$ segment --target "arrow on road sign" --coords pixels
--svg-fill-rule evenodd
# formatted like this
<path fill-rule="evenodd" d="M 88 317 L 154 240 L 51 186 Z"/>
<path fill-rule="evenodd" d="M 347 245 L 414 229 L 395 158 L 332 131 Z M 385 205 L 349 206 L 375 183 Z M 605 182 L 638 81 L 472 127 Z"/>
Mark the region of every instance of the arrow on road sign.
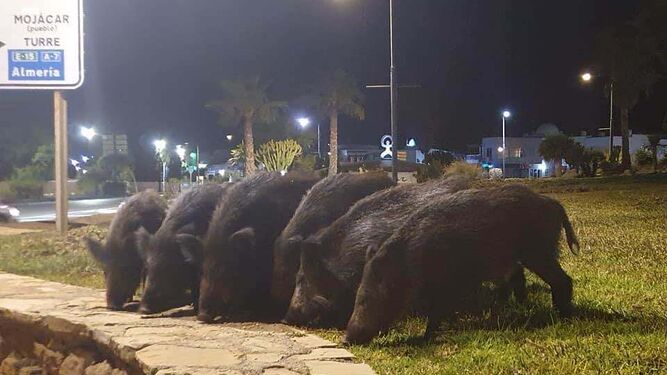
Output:
<path fill-rule="evenodd" d="M 4 44 L 1 40 L 0 42 L 0 47 L 1 49 L 4 45 L 5 47 L 5 42 Z"/>

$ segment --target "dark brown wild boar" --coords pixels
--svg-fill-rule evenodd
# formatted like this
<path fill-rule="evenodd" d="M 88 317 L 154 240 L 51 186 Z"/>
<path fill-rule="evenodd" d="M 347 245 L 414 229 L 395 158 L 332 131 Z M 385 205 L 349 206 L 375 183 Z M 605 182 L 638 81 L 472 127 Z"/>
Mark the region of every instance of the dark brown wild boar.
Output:
<path fill-rule="evenodd" d="M 148 314 L 163 311 L 186 303 L 188 290 L 191 295 L 189 299 L 197 310 L 201 270 L 202 252 L 200 241 L 206 233 L 214 210 L 231 184 L 208 184 L 193 188 L 181 194 L 171 206 L 163 223 L 154 235 L 143 229 L 138 232 L 138 245 L 146 264 L 146 281 L 141 301 L 140 312 Z"/>
<path fill-rule="evenodd" d="M 461 300 L 484 281 L 500 279 L 512 272 L 518 263 L 535 273 L 550 286 L 554 305 L 565 318 L 572 314 L 572 281 L 558 263 L 558 245 L 561 229 L 565 229 L 568 245 L 573 252 L 578 252 L 578 242 L 564 208 L 556 200 L 535 193 L 525 186 L 510 185 L 486 190 L 468 190 L 435 200 L 418 211 L 391 237 L 378 249 L 370 246 L 361 284 L 357 292 L 354 310 L 347 327 L 346 341 L 352 343 L 366 343 L 379 333 L 385 331 L 404 313 L 413 307 L 409 305 L 416 301 L 427 303 L 426 314 L 428 318 L 427 338 L 435 332 L 443 318 L 450 318 L 460 305 Z"/>
<path fill-rule="evenodd" d="M 210 322 L 218 316 L 249 312 L 251 318 L 260 317 L 268 317 L 276 313 L 272 310 L 270 295 L 270 284 L 272 275 L 273 247 L 274 242 L 291 218 L 304 195 L 317 181 L 316 177 L 297 174 L 259 173 L 237 183 L 231 187 L 214 212 L 204 244 L 204 256 L 198 319 L 205 322 Z"/>
<path fill-rule="evenodd" d="M 167 202 L 154 191 L 145 191 L 128 198 L 119 209 L 110 225 L 105 244 L 89 238 L 85 239 L 90 253 L 103 268 L 105 276 L 107 308 L 114 310 L 122 310 L 125 303 L 130 301 L 140 284 L 144 264 L 138 252 L 135 232 L 141 228 L 150 233 L 155 233 L 163 221 L 167 207 Z"/>
<path fill-rule="evenodd" d="M 394 186 L 393 182 L 384 171 L 357 174 L 346 173 L 327 177 L 316 184 L 302 200 L 294 215 L 274 244 L 273 257 L 273 274 L 271 286 L 271 293 L 273 299 L 281 310 L 286 310 L 294 290 L 295 278 L 299 268 L 301 251 L 300 244 L 303 239 L 314 234 L 320 229 L 329 225 L 338 218 L 346 213 L 351 206 L 361 199 L 373 193 Z"/>
<path fill-rule="evenodd" d="M 307 326 L 344 327 L 352 312 L 356 292 L 362 275 L 367 247 L 380 245 L 404 224 L 406 219 L 416 210 L 437 198 L 468 187 L 471 181 L 458 177 L 444 179 L 434 180 L 421 184 L 408 184 L 398 186 L 372 194 L 356 203 L 350 210 L 331 225 L 300 244 L 302 251 L 300 268 L 296 278 L 296 286 L 285 319 L 286 323 Z"/>

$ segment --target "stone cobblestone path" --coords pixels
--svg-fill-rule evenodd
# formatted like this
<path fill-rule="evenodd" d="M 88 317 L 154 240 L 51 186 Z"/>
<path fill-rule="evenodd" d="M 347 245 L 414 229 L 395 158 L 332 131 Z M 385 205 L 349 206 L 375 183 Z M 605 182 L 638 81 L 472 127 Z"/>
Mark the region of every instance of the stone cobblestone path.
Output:
<path fill-rule="evenodd" d="M 122 360 L 131 373 L 168 375 L 187 374 L 227 374 L 231 375 L 252 374 L 283 375 L 305 374 L 320 375 L 326 374 L 367 375 L 376 374 L 368 365 L 356 361 L 351 353 L 324 339 L 281 324 L 235 323 L 208 325 L 201 324 L 192 317 L 173 318 L 169 317 L 146 318 L 134 313 L 109 311 L 105 309 L 103 291 L 56 283 L 0 272 L 0 335 L 3 324 L 28 324 L 67 337 L 76 337 L 94 341 L 96 346 Z"/>

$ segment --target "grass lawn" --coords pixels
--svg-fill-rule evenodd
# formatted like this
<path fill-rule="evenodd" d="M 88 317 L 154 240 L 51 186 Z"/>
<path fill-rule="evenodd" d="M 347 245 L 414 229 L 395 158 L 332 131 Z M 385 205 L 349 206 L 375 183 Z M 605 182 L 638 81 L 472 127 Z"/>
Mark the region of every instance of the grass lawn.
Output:
<path fill-rule="evenodd" d="M 381 374 L 667 374 L 667 176 L 654 176 L 530 181 L 529 185 L 560 200 L 567 209 L 582 246 L 582 254 L 576 258 L 562 246 L 562 264 L 574 280 L 576 317 L 568 321 L 560 320 L 551 307 L 549 289 L 534 277 L 529 277 L 529 295 L 527 304 L 495 305 L 481 301 L 478 313 L 461 315 L 456 323 L 443 326 L 439 336 L 428 342 L 419 341 L 425 323 L 417 318 L 409 319 L 368 346 L 351 346 L 351 351 Z M 73 284 L 100 287 L 103 282 L 98 269 L 88 257 L 78 241 L 83 232 L 102 237 L 104 231 L 94 227 L 74 229 L 66 239 L 56 239 L 50 234 L 32 234 L 0 238 L 0 269 Z M 316 330 L 317 334 L 336 341 L 343 335 L 338 330 Z"/>

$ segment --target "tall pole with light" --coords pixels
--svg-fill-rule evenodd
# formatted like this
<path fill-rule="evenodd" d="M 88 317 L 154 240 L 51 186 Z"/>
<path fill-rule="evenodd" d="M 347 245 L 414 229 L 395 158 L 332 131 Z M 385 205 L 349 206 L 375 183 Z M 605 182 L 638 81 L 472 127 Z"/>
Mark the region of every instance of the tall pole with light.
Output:
<path fill-rule="evenodd" d="M 167 144 L 166 140 L 162 139 L 154 140 L 153 144 L 155 148 L 155 151 L 162 163 L 162 179 L 161 183 L 162 187 L 162 191 L 164 192 L 166 187 L 166 161 L 163 154 L 165 151 Z"/>
<path fill-rule="evenodd" d="M 609 108 L 610 106 L 609 113 L 609 144 L 608 157 L 610 161 L 612 159 L 613 151 L 613 116 L 614 94 L 614 82 L 612 79 L 610 82 L 610 103 Z M 594 77 L 589 71 L 581 75 L 581 80 L 585 83 L 590 83 Z"/>
<path fill-rule="evenodd" d="M 506 121 L 510 116 L 511 118 L 511 112 L 507 110 L 505 110 L 502 114 L 502 167 L 502 171 L 503 177 L 505 177 L 506 165 L 506 156 L 507 152 L 506 147 Z"/>
<path fill-rule="evenodd" d="M 81 136 L 82 136 L 87 139 L 88 143 L 88 152 L 92 153 L 92 147 L 91 145 L 92 141 L 97 134 L 96 130 L 92 127 L 81 127 L 80 132 Z"/>
<path fill-rule="evenodd" d="M 391 135 L 393 144 L 398 146 L 397 129 L 397 115 L 398 93 L 396 83 L 396 70 L 394 58 L 394 13 L 393 0 L 389 0 L 390 16 L 390 81 L 391 103 Z M 392 178 L 394 182 L 398 182 L 397 169 L 397 148 L 395 145 L 392 149 Z"/>
<path fill-rule="evenodd" d="M 297 122 L 302 129 L 304 129 L 308 127 L 311 123 L 310 119 L 306 117 L 302 117 L 297 119 Z M 320 125 L 318 122 L 317 127 L 317 148 L 318 158 L 322 159 L 321 158 L 321 144 L 320 129 Z"/>

